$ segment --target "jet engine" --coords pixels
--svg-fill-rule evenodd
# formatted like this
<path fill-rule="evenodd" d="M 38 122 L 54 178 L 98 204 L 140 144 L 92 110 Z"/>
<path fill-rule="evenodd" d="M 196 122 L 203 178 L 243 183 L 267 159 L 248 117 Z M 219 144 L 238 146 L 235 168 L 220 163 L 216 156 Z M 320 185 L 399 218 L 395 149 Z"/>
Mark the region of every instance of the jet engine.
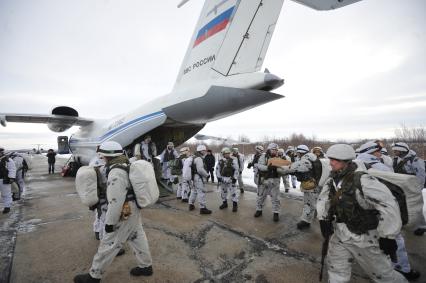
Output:
<path fill-rule="evenodd" d="M 54 116 L 49 121 L 47 125 L 50 130 L 56 132 L 62 132 L 70 128 L 75 124 L 76 118 L 78 118 L 78 112 L 74 109 L 70 107 L 66 106 L 58 106 L 53 109 L 51 113 Z M 62 119 L 57 119 L 57 120 L 54 118 L 56 116 Z M 66 118 L 69 117 L 69 119 Z"/>

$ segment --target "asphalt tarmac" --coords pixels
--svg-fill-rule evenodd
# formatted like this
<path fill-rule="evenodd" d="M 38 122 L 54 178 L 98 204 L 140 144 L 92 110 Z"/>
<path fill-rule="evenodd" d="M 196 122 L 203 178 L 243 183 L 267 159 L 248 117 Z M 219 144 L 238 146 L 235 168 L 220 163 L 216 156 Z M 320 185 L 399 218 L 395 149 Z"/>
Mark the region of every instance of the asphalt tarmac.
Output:
<path fill-rule="evenodd" d="M 301 199 L 283 195 L 281 205 L 281 214 L 279 223 L 273 222 L 270 201 L 268 197 L 262 218 L 254 218 L 256 194 L 248 191 L 241 195 L 238 213 L 232 212 L 232 205 L 227 209 L 219 211 L 220 199 L 216 185 L 208 185 L 207 206 L 214 212 L 210 215 L 200 215 L 196 202 L 196 211 L 188 211 L 188 205 L 179 201 L 173 196 L 162 198 L 160 203 L 142 210 L 143 224 L 148 238 L 153 259 L 154 276 L 143 278 L 136 278 L 129 275 L 129 270 L 137 264 L 130 248 L 126 246 L 126 254 L 115 259 L 101 282 L 312 282 L 318 282 L 320 266 L 322 238 L 317 220 L 307 231 L 298 231 L 296 227 L 302 207 Z M 99 242 L 95 239 L 92 227 L 95 214 L 81 203 L 74 186 L 74 178 L 62 178 L 59 173 L 48 175 L 46 158 L 37 154 L 32 160 L 32 167 L 27 176 L 27 193 L 23 199 L 14 203 L 11 214 L 5 215 L 0 214 L 0 282 L 34 283 L 71 282 L 75 275 L 88 272 Z M 404 233 L 410 260 L 413 267 L 423 272 L 422 277 L 416 282 L 426 282 L 426 235 L 418 238 L 408 231 Z M 352 282 L 369 282 L 364 272 L 354 263 Z M 58 173 L 63 161 L 59 160 L 56 165 Z M 327 281 L 326 273 L 323 282 Z"/>

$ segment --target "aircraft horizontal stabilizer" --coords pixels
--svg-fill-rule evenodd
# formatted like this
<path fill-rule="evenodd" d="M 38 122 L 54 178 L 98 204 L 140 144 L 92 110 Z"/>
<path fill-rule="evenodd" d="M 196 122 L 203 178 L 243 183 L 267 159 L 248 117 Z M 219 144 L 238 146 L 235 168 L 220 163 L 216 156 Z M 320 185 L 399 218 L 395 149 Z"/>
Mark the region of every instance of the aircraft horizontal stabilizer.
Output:
<path fill-rule="evenodd" d="M 303 5 L 307 6 L 316 10 L 329 10 L 336 9 L 352 4 L 356 2 L 363 1 L 361 0 L 291 0 L 293 1 Z"/>
<path fill-rule="evenodd" d="M 255 107 L 284 97 L 282 95 L 262 90 L 244 89 L 219 86 L 212 86 L 205 95 L 166 107 L 163 110 L 167 117 L 176 121 L 184 123 L 197 124 L 204 124 L 208 122 L 216 120 L 244 111 Z"/>

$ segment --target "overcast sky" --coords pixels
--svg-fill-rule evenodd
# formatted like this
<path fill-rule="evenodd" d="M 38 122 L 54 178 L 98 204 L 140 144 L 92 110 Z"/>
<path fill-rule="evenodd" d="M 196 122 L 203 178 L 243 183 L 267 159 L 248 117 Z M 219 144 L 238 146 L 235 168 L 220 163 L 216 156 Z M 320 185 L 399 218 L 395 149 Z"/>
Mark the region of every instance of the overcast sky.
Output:
<path fill-rule="evenodd" d="M 285 79 L 285 84 L 274 92 L 287 96 L 280 100 L 209 124 L 202 130 L 203 134 L 237 138 L 240 133 L 259 141 L 264 137 L 285 137 L 294 132 L 323 139 L 346 139 L 390 137 L 402 123 L 410 127 L 426 125 L 426 0 L 366 0 L 334 11 L 319 12 L 290 1 L 285 1 L 263 68 L 267 67 L 271 72 Z M 179 1 L 101 0 L 40 0 L 36 1 L 16 0 L 0 0 L 0 112 L 31 113 L 48 114 L 54 105 L 67 105 L 75 108 L 83 118 L 108 118 L 135 108 L 147 101 L 171 91 L 204 1 L 193 0 L 180 9 L 175 8 Z M 46 125 L 8 123 L 6 128 L 0 128 L 0 144 L 9 148 L 30 148 L 39 143 L 46 147 L 54 145 L 57 134 L 49 131 Z M 67 134 L 78 129 L 73 127 Z"/>

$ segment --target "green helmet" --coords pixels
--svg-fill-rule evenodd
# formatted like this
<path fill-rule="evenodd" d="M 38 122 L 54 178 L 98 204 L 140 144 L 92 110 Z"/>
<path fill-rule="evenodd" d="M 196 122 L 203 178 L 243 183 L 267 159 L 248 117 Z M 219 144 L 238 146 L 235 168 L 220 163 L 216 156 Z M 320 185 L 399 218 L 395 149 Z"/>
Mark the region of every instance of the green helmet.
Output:
<path fill-rule="evenodd" d="M 222 154 L 230 154 L 231 152 L 231 150 L 227 147 L 226 147 L 222 149 Z"/>

